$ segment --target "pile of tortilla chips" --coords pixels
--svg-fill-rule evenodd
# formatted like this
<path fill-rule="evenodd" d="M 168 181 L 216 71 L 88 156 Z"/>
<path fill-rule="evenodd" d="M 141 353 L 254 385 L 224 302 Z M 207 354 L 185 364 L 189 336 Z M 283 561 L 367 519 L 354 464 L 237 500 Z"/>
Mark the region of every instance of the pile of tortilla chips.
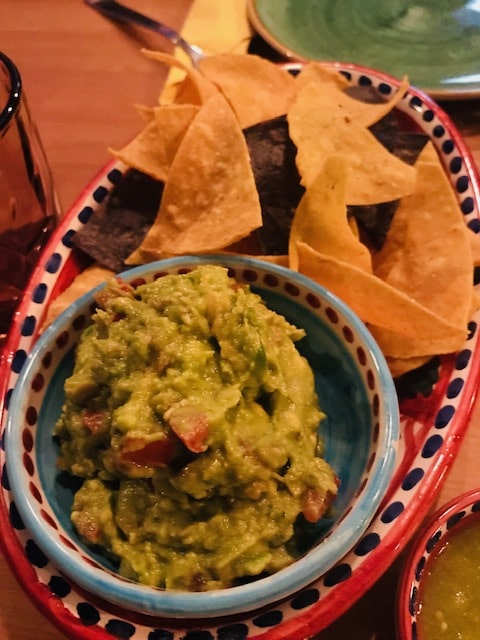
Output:
<path fill-rule="evenodd" d="M 340 75 L 312 61 L 294 77 L 286 69 L 253 55 L 224 54 L 203 59 L 198 68 L 187 67 L 169 55 L 145 50 L 145 55 L 180 69 L 185 73 L 168 103 L 160 95 L 159 105 L 141 110 L 147 122 L 140 134 L 123 149 L 111 152 L 125 164 L 165 183 L 157 217 L 138 248 L 129 256 L 127 263 L 133 265 L 175 255 L 231 251 L 262 225 L 262 212 L 243 129 L 285 115 L 290 137 L 296 148 L 296 164 L 303 191 L 292 221 L 286 256 L 273 258 L 310 277 L 342 298 L 366 322 L 387 358 L 394 377 L 419 366 L 435 355 L 456 352 L 467 336 L 467 322 L 477 303 L 473 285 L 473 270 L 478 241 L 464 223 L 458 202 L 431 141 L 427 143 L 413 165 L 388 150 L 372 133 L 370 128 L 390 113 L 409 88 L 405 80 L 389 99 L 368 104 L 346 93 L 347 81 Z M 382 247 L 376 249 L 363 239 L 348 207 L 395 202 L 399 203 Z"/>

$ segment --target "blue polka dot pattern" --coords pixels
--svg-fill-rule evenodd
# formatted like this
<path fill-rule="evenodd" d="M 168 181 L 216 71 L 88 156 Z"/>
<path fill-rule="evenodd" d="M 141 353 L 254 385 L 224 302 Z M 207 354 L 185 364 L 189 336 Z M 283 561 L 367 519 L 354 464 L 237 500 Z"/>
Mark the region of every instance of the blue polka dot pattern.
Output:
<path fill-rule="evenodd" d="M 273 610 L 256 617 L 253 621 L 254 625 L 261 628 L 270 627 L 278 625 L 282 620 L 282 612 L 278 610 Z"/>
<path fill-rule="evenodd" d="M 403 512 L 405 507 L 403 503 L 399 501 L 393 502 L 387 507 L 386 507 L 381 515 L 381 521 L 385 523 L 391 523 L 397 519 Z"/>
<path fill-rule="evenodd" d="M 430 538 L 427 542 L 426 546 L 426 550 L 430 553 L 431 553 L 438 543 L 442 536 L 442 531 L 438 531 L 430 537 Z"/>
<path fill-rule="evenodd" d="M 44 568 L 48 563 L 48 559 L 33 540 L 29 539 L 26 544 L 25 549 L 26 554 L 30 561 L 33 566 L 40 568 Z"/>
<path fill-rule="evenodd" d="M 388 96 L 393 93 L 392 92 L 393 90 L 392 85 L 385 83 L 380 83 L 377 87 L 380 93 L 386 96 Z"/>
<path fill-rule="evenodd" d="M 340 563 L 334 567 L 327 572 L 323 580 L 325 586 L 330 587 L 338 584 L 350 578 L 352 574 L 352 570 L 350 565 L 346 563 Z"/>
<path fill-rule="evenodd" d="M 100 620 L 100 614 L 97 608 L 91 604 L 86 602 L 80 602 L 77 606 L 77 612 L 80 620 L 85 626 L 96 625 Z"/>
<path fill-rule="evenodd" d="M 59 270 L 61 263 L 62 259 L 61 255 L 57 253 L 53 253 L 48 260 L 46 264 L 45 270 L 49 273 L 55 273 Z"/>
<path fill-rule="evenodd" d="M 460 157 L 456 156 L 450 160 L 450 165 L 449 163 L 450 170 L 452 174 L 457 174 L 462 168 L 462 160 Z"/>
<path fill-rule="evenodd" d="M 466 197 L 461 203 L 461 210 L 464 215 L 468 215 L 474 212 L 475 207 L 475 203 L 472 197 Z"/>
<path fill-rule="evenodd" d="M 93 193 L 93 198 L 96 202 L 100 204 L 104 201 L 108 194 L 108 190 L 105 186 L 101 186 L 97 188 L 96 188 Z"/>
<path fill-rule="evenodd" d="M 300 592 L 298 595 L 294 596 L 291 602 L 292 608 L 299 610 L 310 606 L 318 601 L 320 597 L 319 589 L 310 588 Z"/>
<path fill-rule="evenodd" d="M 467 367 L 469 363 L 472 354 L 471 350 L 467 349 L 463 349 L 465 350 L 460 351 L 456 357 L 456 361 L 455 365 L 457 370 L 461 370 Z"/>
<path fill-rule="evenodd" d="M 446 405 L 439 410 L 436 416 L 434 424 L 437 429 L 441 429 L 445 428 L 453 417 L 455 413 L 455 407 L 452 405 Z"/>
<path fill-rule="evenodd" d="M 446 393 L 447 398 L 452 399 L 458 396 L 461 392 L 465 383 L 465 381 L 461 378 L 457 377 L 452 380 L 449 384 Z"/>
<path fill-rule="evenodd" d="M 63 577 L 52 575 L 48 583 L 48 586 L 52 593 L 60 598 L 64 598 L 68 596 L 71 591 L 71 587 L 69 583 Z"/>
<path fill-rule="evenodd" d="M 359 556 L 365 556 L 376 548 L 381 543 L 381 539 L 378 533 L 373 532 L 364 536 L 360 541 L 354 548 L 354 553 Z"/>
<path fill-rule="evenodd" d="M 21 328 L 21 336 L 32 336 L 36 328 L 36 316 L 30 315 L 25 317 L 22 323 Z"/>
<path fill-rule="evenodd" d="M 452 140 L 448 139 L 443 142 L 442 147 L 443 152 L 447 155 L 449 155 L 454 150 L 455 146 Z"/>
<path fill-rule="evenodd" d="M 361 76 L 360 76 L 358 80 L 358 84 L 361 86 L 372 86 L 373 83 L 371 78 L 369 76 L 363 75 Z"/>
<path fill-rule="evenodd" d="M 35 288 L 33 292 L 32 297 L 33 302 L 40 304 L 42 304 L 44 301 L 46 297 L 48 290 L 48 286 L 44 283 L 39 283 Z"/>
<path fill-rule="evenodd" d="M 66 232 L 62 239 L 62 244 L 67 248 L 72 249 L 73 247 L 73 238 L 76 232 L 76 231 L 71 229 Z"/>
<path fill-rule="evenodd" d="M 38 599 L 42 600 L 44 574 L 50 571 L 48 589 L 59 601 L 64 600 L 68 616 L 76 616 L 85 629 L 85 639 L 89 638 L 88 629 L 95 626 L 95 635 L 101 629 L 105 630 L 105 640 L 121 637 L 139 640 L 247 640 L 263 633 L 267 639 L 269 629 L 277 632 L 292 619 L 303 616 L 316 620 L 320 630 L 327 615 L 330 592 L 335 595 L 337 602 L 348 599 L 349 588 L 354 589 L 356 572 L 362 573 L 362 562 L 371 562 L 370 567 L 377 566 L 378 578 L 385 566 L 382 551 L 383 535 L 396 536 L 399 548 L 411 530 L 403 525 L 403 514 L 409 513 L 425 481 L 432 478 L 438 456 L 461 431 L 456 416 L 469 401 L 466 382 L 476 361 L 477 321 L 471 321 L 470 328 L 471 344 L 457 354 L 454 360 L 452 378 L 446 387 L 445 401 L 433 417 L 425 436 L 409 451 L 400 451 L 400 461 L 405 463 L 405 471 L 390 496 L 390 500 L 344 562 L 334 567 L 317 583 L 257 616 L 248 616 L 242 621 L 201 624 L 194 630 L 179 629 L 178 623 L 134 623 L 99 606 L 85 600 L 85 594 L 78 593 L 74 585 L 60 576 L 29 539 L 14 503 L 10 498 L 7 472 L 2 464 L 2 488 L 8 505 L 10 526 L 16 531 L 28 562 L 42 571 Z M 457 197 L 467 225 L 473 232 L 480 233 L 480 224 L 473 177 L 464 158 L 465 152 L 451 124 L 426 96 L 410 91 L 397 107 L 418 127 L 429 135 L 442 160 Z M 109 168 L 71 214 L 71 226 L 66 226 L 55 250 L 47 261 L 47 267 L 32 294 L 32 306 L 42 307 L 51 295 L 55 275 L 61 273 L 73 247 L 73 237 L 80 226 L 87 223 L 99 203 L 103 202 L 112 186 L 121 182 L 124 169 L 120 164 Z M 22 368 L 29 349 L 28 342 L 36 332 L 36 310 L 23 318 L 18 344 L 10 365 L 13 380 Z M 375 85 L 386 97 L 392 93 L 393 84 L 384 78 L 348 68 L 341 71 L 345 78 L 361 86 Z M 11 391 L 10 387 L 4 395 L 7 411 Z M 416 623 L 411 624 L 412 640 L 416 639 Z M 424 565 L 423 559 L 417 563 L 419 575 Z M 381 561 L 375 562 L 377 552 Z"/>
<path fill-rule="evenodd" d="M 439 435 L 433 435 L 428 438 L 423 447 L 421 453 L 422 457 L 426 458 L 430 458 L 435 455 L 443 444 L 443 437 Z"/>
<path fill-rule="evenodd" d="M 460 510 L 447 519 L 446 524 L 446 529 L 448 530 L 452 528 L 465 517 L 466 513 L 466 511 L 462 510 Z"/>
<path fill-rule="evenodd" d="M 126 640 L 133 637 L 136 630 L 134 625 L 130 623 L 123 620 L 115 619 L 110 619 L 105 626 L 105 628 L 112 636 L 121 638 Z"/>
<path fill-rule="evenodd" d="M 91 206 L 87 206 L 89 207 L 85 207 L 79 212 L 78 217 L 79 222 L 83 224 L 86 224 L 90 219 L 93 214 L 94 210 Z"/>
<path fill-rule="evenodd" d="M 19 530 L 17 531 L 25 530 L 25 526 L 19 514 L 14 502 L 10 503 L 9 518 L 10 523 L 14 529 Z"/>
<path fill-rule="evenodd" d="M 27 357 L 26 350 L 20 349 L 14 353 L 13 360 L 12 359 L 11 369 L 13 372 L 18 374 L 21 370 Z"/>
<path fill-rule="evenodd" d="M 411 469 L 405 477 L 402 482 L 402 488 L 404 491 L 408 491 L 416 487 L 419 482 L 424 478 L 425 472 L 423 468 L 416 467 L 418 468 Z"/>

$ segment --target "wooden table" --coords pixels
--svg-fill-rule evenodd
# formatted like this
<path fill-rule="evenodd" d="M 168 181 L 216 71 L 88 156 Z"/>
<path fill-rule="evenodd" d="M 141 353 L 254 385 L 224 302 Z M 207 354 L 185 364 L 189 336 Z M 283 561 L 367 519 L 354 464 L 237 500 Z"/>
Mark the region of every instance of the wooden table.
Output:
<path fill-rule="evenodd" d="M 39 128 L 51 166 L 64 211 L 69 207 L 96 173 L 110 158 L 106 147 L 120 147 L 139 131 L 140 121 L 133 103 L 154 104 L 164 81 L 162 67 L 140 55 L 139 47 L 162 48 L 163 42 L 157 35 L 126 30 L 102 18 L 78 0 L 0 0 L 0 49 L 11 56 L 21 70 L 31 109 Z M 380 580 L 346 615 L 317 636 L 318 640 L 393 640 L 395 595 L 402 556 Z M 65 636 L 48 621 L 27 598 L 3 559 L 0 563 L 0 639 L 10 640 L 65 640 Z M 474 408 L 470 426 L 457 458 L 436 501 L 438 505 L 462 492 L 480 485 L 480 468 L 477 451 L 480 447 L 480 408 Z M 449 104 L 444 106 L 463 134 L 476 160 L 480 164 L 480 100 Z M 180 28 L 191 4 L 189 0 L 131 0 L 130 5 Z"/>

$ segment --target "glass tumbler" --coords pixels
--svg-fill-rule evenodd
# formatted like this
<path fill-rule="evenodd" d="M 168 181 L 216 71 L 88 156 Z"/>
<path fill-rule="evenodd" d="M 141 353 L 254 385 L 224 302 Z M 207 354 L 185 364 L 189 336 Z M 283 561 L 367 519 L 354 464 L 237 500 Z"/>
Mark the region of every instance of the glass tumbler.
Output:
<path fill-rule="evenodd" d="M 14 313 L 41 251 L 58 221 L 59 208 L 50 170 L 36 127 L 29 112 L 19 71 L 8 56 L 0 51 L 0 348 L 4 340 Z"/>

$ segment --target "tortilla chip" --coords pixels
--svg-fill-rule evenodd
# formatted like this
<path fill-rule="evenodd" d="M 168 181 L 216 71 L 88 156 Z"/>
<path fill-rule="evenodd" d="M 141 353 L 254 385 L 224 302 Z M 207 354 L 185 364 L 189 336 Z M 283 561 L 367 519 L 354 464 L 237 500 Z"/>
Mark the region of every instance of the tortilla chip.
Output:
<path fill-rule="evenodd" d="M 199 62 L 199 68 L 206 78 L 217 86 L 229 102 L 239 121 L 241 128 L 245 128 L 266 120 L 285 114 L 293 99 L 297 90 L 294 78 L 286 69 L 270 61 L 255 55 L 229 54 L 223 54 L 204 58 Z"/>
<path fill-rule="evenodd" d="M 289 248 L 290 268 L 298 270 L 299 262 L 297 251 L 297 243 L 302 242 L 308 243 L 316 252 L 342 260 L 367 272 L 371 273 L 372 269 L 370 252 L 360 241 L 353 231 L 347 218 L 347 210 L 345 202 L 346 174 L 345 160 L 337 156 L 332 156 L 326 160 L 322 170 L 312 184 L 306 191 L 299 204 L 295 213 L 290 233 Z"/>
<path fill-rule="evenodd" d="M 295 161 L 296 150 L 289 136 L 286 116 L 284 115 L 252 126 L 243 131 L 249 151 L 250 159 L 262 210 L 262 225 L 255 234 L 263 254 L 286 254 L 288 250 L 288 239 L 294 213 L 305 190 L 301 185 Z"/>
<path fill-rule="evenodd" d="M 166 183 L 157 218 L 139 248 L 128 260 L 129 265 L 150 261 L 166 256 L 217 251 L 247 236 L 262 223 L 260 204 L 250 163 L 247 145 L 234 113 L 222 95 L 217 93 L 199 111 L 193 120 L 178 149 Z"/>
<path fill-rule="evenodd" d="M 144 128 L 134 139 L 121 149 L 117 150 L 110 148 L 108 150 L 111 155 L 120 160 L 129 167 L 137 170 L 151 177 L 156 180 L 164 181 L 166 178 L 164 151 L 158 143 L 158 128 L 155 121 L 150 121 Z"/>
<path fill-rule="evenodd" d="M 384 328 L 401 339 L 407 339 L 432 345 L 431 354 L 449 353 L 458 349 L 466 337 L 466 329 L 453 325 L 420 304 L 404 293 L 396 289 L 373 275 L 330 256 L 323 255 L 315 251 L 307 243 L 298 243 L 299 271 L 333 292 L 355 311 L 360 318 L 366 323 Z M 420 355 L 427 355 L 426 351 Z"/>
<path fill-rule="evenodd" d="M 172 102 L 186 104 L 190 104 L 200 106 L 206 103 L 218 90 L 215 85 L 196 69 L 183 62 L 174 56 L 163 52 L 146 49 L 142 49 L 142 53 L 148 58 L 167 65 L 172 68 L 179 70 L 185 73 L 183 81 L 176 83 L 175 90 L 169 85 L 168 90 L 168 94 L 162 93 L 159 101 L 163 103 L 167 95 L 169 96 L 166 101 L 168 103 Z"/>
<path fill-rule="evenodd" d="M 312 83 L 316 84 L 319 90 L 317 95 L 318 101 L 314 107 L 320 111 L 334 109 L 338 117 L 354 121 L 356 125 L 368 128 L 380 120 L 394 108 L 407 93 L 409 86 L 408 79 L 404 78 L 397 89 L 388 100 L 383 100 L 373 103 L 357 99 L 344 90 L 346 86 L 336 79 L 331 77 L 331 73 L 321 72 L 318 64 L 313 68 L 313 64 L 309 65 L 299 75 L 297 82 L 302 88 L 308 84 L 307 80 L 311 78 Z"/>
<path fill-rule="evenodd" d="M 156 218 L 162 195 L 164 184 L 142 173 L 132 169 L 125 173 L 119 183 L 115 185 L 109 195 L 93 212 L 87 224 L 82 225 L 73 236 L 73 244 L 96 262 L 113 271 L 118 272 L 125 270 L 126 266 L 125 261 L 141 243 Z"/>
<path fill-rule="evenodd" d="M 146 105 L 145 105 L 138 104 L 134 105 L 136 110 L 139 114 L 143 121 L 146 123 L 153 121 L 154 117 L 154 108 Z"/>
<path fill-rule="evenodd" d="M 418 157 L 418 161 L 425 162 L 429 162 L 440 165 L 440 160 L 433 143 L 429 140 L 424 146 L 420 153 Z"/>
<path fill-rule="evenodd" d="M 46 315 L 41 327 L 42 332 L 64 311 L 74 302 L 83 295 L 112 276 L 115 272 L 98 265 L 92 265 L 76 276 L 70 284 L 54 301 L 49 303 Z"/>
<path fill-rule="evenodd" d="M 304 65 L 300 71 L 295 77 L 297 87 L 297 91 L 306 85 L 312 82 L 316 82 L 324 84 L 331 84 L 341 90 L 342 90 L 350 86 L 350 84 L 346 77 L 336 70 L 326 66 L 317 61 L 310 61 Z"/>
<path fill-rule="evenodd" d="M 473 274 L 473 261 L 471 251 L 470 231 L 465 224 L 454 192 L 438 160 L 435 164 L 419 160 L 417 164 L 418 180 L 415 192 L 401 201 L 394 217 L 386 242 L 374 261 L 375 274 L 392 286 L 402 291 L 451 323 L 460 326 L 466 326 L 471 310 Z"/>
<path fill-rule="evenodd" d="M 110 153 L 131 168 L 136 169 L 157 180 L 165 181 L 177 149 L 194 116 L 198 111 L 199 107 L 192 105 L 164 105 L 153 109 L 154 120 L 148 122 L 143 131 L 122 149 L 117 151 L 109 148 Z"/>
<path fill-rule="evenodd" d="M 376 139 L 368 129 L 338 112 L 334 105 L 324 104 L 322 100 L 322 87 L 315 83 L 311 83 L 300 90 L 287 114 L 291 137 L 297 147 L 297 165 L 304 185 L 308 188 L 316 178 L 328 156 L 338 155 L 346 159 L 347 166 L 346 201 L 347 205 L 365 205 L 391 201 L 413 193 L 416 179 L 416 170 L 387 151 Z"/>
<path fill-rule="evenodd" d="M 165 105 L 154 108 L 154 115 L 158 130 L 158 142 L 164 153 L 166 171 L 167 175 L 181 142 L 193 119 L 198 112 L 200 107 L 194 105 L 184 104 L 177 104 L 175 105 Z"/>

